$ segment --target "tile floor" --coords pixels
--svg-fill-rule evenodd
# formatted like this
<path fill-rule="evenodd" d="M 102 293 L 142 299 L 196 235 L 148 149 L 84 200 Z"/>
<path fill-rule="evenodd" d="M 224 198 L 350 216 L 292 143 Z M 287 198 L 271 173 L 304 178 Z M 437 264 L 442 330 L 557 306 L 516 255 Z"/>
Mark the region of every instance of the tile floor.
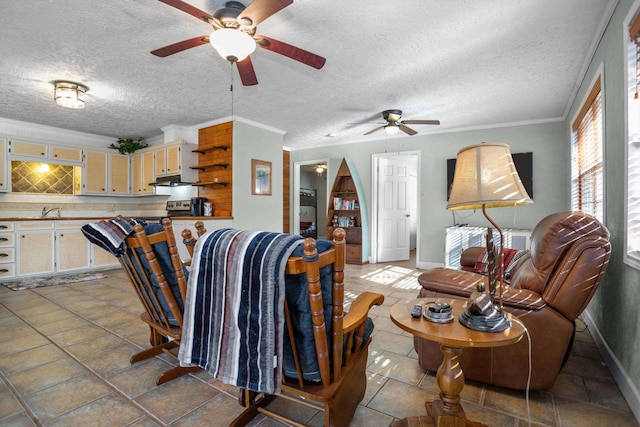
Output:
<path fill-rule="evenodd" d="M 225 426 L 241 411 L 234 388 L 221 384 L 202 371 L 159 386 L 154 385 L 155 377 L 167 368 L 170 360 L 160 357 L 130 365 L 129 357 L 148 342 L 148 329 L 138 318 L 141 306 L 121 270 L 110 270 L 110 278 L 96 281 L 19 291 L 0 288 L 0 426 L 156 426 Z M 350 426 L 388 426 L 393 420 L 413 415 L 424 415 L 424 401 L 437 398 L 438 389 L 433 372 L 425 372 L 418 367 L 411 336 L 397 328 L 388 317 L 388 309 L 396 303 L 413 299 L 417 294 L 417 276 L 421 271 L 402 265 L 347 266 L 345 283 L 348 296 L 352 297 L 367 289 L 385 294 L 385 304 L 371 311 L 376 327 L 369 356 L 367 392 Z M 638 425 L 602 360 L 584 323 L 578 322 L 579 331 L 572 354 L 553 390 L 530 392 L 531 426 L 634 426 Z M 528 422 L 525 394 L 468 381 L 461 396 L 468 418 L 494 426 L 527 426 Z M 322 417 L 312 409 L 293 412 L 300 421 L 316 426 L 322 425 Z M 280 425 L 261 416 L 252 424 L 260 427 Z"/>

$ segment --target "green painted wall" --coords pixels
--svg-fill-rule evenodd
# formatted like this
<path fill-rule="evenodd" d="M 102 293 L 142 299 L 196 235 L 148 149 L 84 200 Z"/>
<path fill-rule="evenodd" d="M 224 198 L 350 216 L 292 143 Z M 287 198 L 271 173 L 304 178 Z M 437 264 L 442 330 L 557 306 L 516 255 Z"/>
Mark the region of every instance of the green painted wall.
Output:
<path fill-rule="evenodd" d="M 605 224 L 611 233 L 612 255 L 605 277 L 587 310 L 607 344 L 612 350 L 628 377 L 629 382 L 635 385 L 636 391 L 640 386 L 640 314 L 640 272 L 623 263 L 625 226 L 624 217 L 624 209 L 626 202 L 624 193 L 626 129 L 624 114 L 626 87 L 624 79 L 625 56 L 626 48 L 625 43 L 626 31 L 623 24 L 628 13 L 640 7 L 640 2 L 629 0 L 620 0 L 609 24 L 590 64 L 573 106 L 569 114 L 566 126 L 567 138 L 570 120 L 574 117 L 599 70 L 603 69 L 604 81 L 605 172 Z"/>
<path fill-rule="evenodd" d="M 353 161 L 360 177 L 366 197 L 368 212 L 372 212 L 371 200 L 372 182 L 372 154 L 402 151 L 421 151 L 421 160 L 419 190 L 420 217 L 419 222 L 419 264 L 444 263 L 445 228 L 454 224 L 452 212 L 446 210 L 446 159 L 455 158 L 461 148 L 482 142 L 499 141 L 510 145 L 513 153 L 531 151 L 534 159 L 534 205 L 513 208 L 489 209 L 488 214 L 505 228 L 531 229 L 545 215 L 558 211 L 569 209 L 569 197 L 570 159 L 566 137 L 565 125 L 561 122 L 548 123 L 506 127 L 474 131 L 447 133 L 378 140 L 371 140 L 355 135 L 362 142 L 329 147 L 322 147 L 291 152 L 291 163 L 317 158 L 340 159 L 345 156 Z M 483 227 L 489 225 L 480 211 L 457 211 L 457 222 Z M 333 186 L 334 172 L 329 174 L 329 187 Z"/>

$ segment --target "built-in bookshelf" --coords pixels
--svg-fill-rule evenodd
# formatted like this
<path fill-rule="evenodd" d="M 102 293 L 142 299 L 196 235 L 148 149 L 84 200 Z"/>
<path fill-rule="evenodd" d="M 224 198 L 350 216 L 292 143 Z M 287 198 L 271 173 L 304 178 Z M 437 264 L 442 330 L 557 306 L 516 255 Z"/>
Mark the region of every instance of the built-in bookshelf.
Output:
<path fill-rule="evenodd" d="M 361 203 L 354 176 L 346 160 L 343 159 L 335 179 L 329 201 L 329 205 L 327 219 L 327 236 L 332 236 L 334 228 L 339 227 L 344 229 L 346 234 L 346 262 L 352 264 L 364 264 L 362 245 L 363 241 L 362 216 Z"/>

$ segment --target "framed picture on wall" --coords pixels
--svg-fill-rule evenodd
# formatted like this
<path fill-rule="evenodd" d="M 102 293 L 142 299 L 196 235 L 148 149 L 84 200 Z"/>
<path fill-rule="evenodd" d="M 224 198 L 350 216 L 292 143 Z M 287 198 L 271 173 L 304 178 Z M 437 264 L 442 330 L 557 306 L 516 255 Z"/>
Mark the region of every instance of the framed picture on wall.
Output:
<path fill-rule="evenodd" d="M 272 195 L 272 163 L 270 162 L 252 159 L 252 195 Z"/>

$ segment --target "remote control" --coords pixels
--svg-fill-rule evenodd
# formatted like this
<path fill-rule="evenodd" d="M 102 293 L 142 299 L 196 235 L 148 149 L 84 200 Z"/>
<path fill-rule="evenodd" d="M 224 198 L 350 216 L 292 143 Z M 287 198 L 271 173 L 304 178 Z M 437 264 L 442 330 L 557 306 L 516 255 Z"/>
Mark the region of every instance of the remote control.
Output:
<path fill-rule="evenodd" d="M 415 305 L 414 305 L 411 312 L 411 316 L 414 318 L 418 318 L 422 316 L 422 305 L 418 304 L 417 304 Z"/>

